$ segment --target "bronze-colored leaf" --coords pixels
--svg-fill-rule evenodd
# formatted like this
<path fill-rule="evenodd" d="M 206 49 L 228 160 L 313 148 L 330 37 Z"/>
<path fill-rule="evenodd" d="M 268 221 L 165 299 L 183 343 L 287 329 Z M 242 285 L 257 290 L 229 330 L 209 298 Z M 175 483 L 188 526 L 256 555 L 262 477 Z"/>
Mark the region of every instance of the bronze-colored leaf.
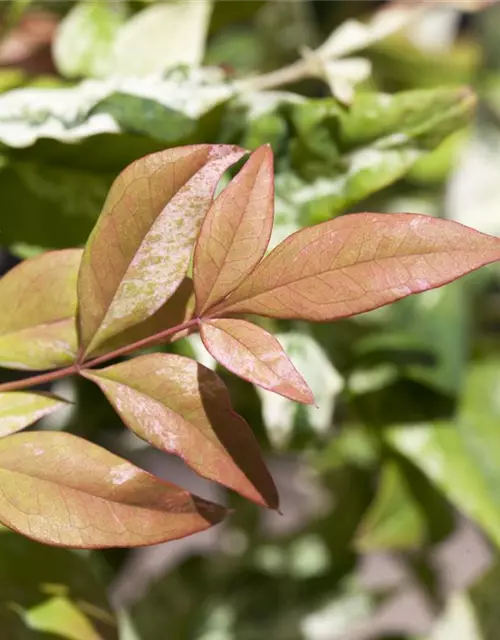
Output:
<path fill-rule="evenodd" d="M 264 256 L 270 237 L 273 225 L 274 193 L 273 155 L 270 147 L 266 144 L 255 151 L 238 174 L 218 197 L 210 208 L 203 222 L 196 246 L 194 260 L 194 280 L 198 315 L 202 314 L 233 291 L 247 276 Z"/>
<path fill-rule="evenodd" d="M 200 332 L 204 345 L 213 357 L 220 363 L 235 374 L 246 379 L 252 383 L 301 403 L 310 404 L 314 403 L 314 397 L 306 382 L 295 368 L 280 344 L 272 335 L 256 325 L 241 319 L 214 319 L 202 322 L 200 326 Z"/>
<path fill-rule="evenodd" d="M 79 248 L 45 253 L 20 263 L 0 279 L 0 366 L 15 369 L 43 370 L 68 365 L 76 359 L 77 349 L 76 317 L 77 303 L 76 282 L 82 254 Z"/>
<path fill-rule="evenodd" d="M 192 145 L 155 153 L 135 161 L 122 172 L 112 185 L 100 217 L 85 247 L 78 285 L 81 345 L 84 352 L 89 355 L 103 342 L 150 317 L 162 306 L 175 291 L 185 276 L 200 225 L 211 203 L 214 191 L 223 172 L 244 155 L 244 151 L 237 147 L 226 145 Z"/>
<path fill-rule="evenodd" d="M 66 404 L 64 400 L 47 393 L 39 393 L 20 391 L 0 393 L 0 437 L 6 436 L 25 428 L 38 420 L 44 416 L 49 414 Z"/>
<path fill-rule="evenodd" d="M 38 541 L 55 545 L 82 548 L 122 547 L 150 545 L 182 537 L 207 528 L 221 521 L 225 514 L 224 508 L 196 497 L 176 486 L 161 480 L 126 461 L 85 440 L 63 432 L 35 432 L 15 434 L 0 441 L 0 522 L 10 528 Z"/>
<path fill-rule="evenodd" d="M 257 442 L 246 422 L 233 411 L 226 387 L 214 372 L 191 359 L 171 354 L 148 354 L 96 371 L 87 370 L 81 373 L 99 385 L 127 426 L 139 436 L 158 448 L 178 455 L 200 475 L 225 485 L 254 501 L 277 509 L 278 499 L 274 484 L 262 459 Z"/>
<path fill-rule="evenodd" d="M 276 318 L 298 318 L 316 321 L 325 321 L 349 316 L 371 310 L 401 298 L 446 284 L 482 266 L 500 259 L 500 239 L 486 235 L 454 222 L 416 214 L 390 214 L 360 213 L 348 215 L 296 232 L 275 248 L 257 267 L 229 298 L 213 309 L 211 314 L 253 313 Z"/>
<path fill-rule="evenodd" d="M 175 292 L 160 309 L 144 321 L 112 337 L 97 348 L 94 355 L 98 356 L 137 342 L 185 322 L 193 317 L 194 309 L 194 298 L 193 283 L 191 279 L 186 276 Z M 187 335 L 188 330 L 183 330 L 170 336 L 165 340 L 161 339 L 157 342 L 150 342 L 148 346 L 167 343 Z"/>

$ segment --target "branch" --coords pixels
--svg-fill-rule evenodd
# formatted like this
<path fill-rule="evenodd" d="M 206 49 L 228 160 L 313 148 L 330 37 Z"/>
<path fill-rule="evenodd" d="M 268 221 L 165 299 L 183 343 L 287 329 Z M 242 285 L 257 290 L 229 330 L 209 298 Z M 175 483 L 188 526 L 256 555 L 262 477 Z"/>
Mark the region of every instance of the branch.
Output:
<path fill-rule="evenodd" d="M 61 369 L 23 379 L 0 384 L 0 392 L 16 391 L 25 389 L 57 380 L 73 375 L 78 374 L 83 370 L 91 368 L 132 352 L 138 349 L 146 347 L 163 340 L 176 333 L 194 327 L 198 324 L 198 318 L 195 318 L 127 345 L 103 355 L 90 360 L 81 364 L 76 363 L 68 367 Z"/>

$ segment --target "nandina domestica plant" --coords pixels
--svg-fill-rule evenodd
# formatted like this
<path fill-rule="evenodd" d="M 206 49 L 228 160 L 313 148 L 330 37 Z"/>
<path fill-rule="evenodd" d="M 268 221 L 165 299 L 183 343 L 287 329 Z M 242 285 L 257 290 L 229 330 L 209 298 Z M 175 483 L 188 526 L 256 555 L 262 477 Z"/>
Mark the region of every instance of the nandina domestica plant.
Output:
<path fill-rule="evenodd" d="M 246 420 L 234 412 L 224 383 L 214 372 L 190 358 L 168 353 L 147 353 L 99 369 L 101 365 L 142 348 L 171 342 L 198 330 L 206 348 L 222 366 L 254 384 L 306 405 L 314 403 L 313 395 L 275 337 L 238 313 L 325 323 L 371 310 L 409 295 L 441 286 L 500 258 L 500 240 L 453 222 L 417 214 L 355 213 L 297 231 L 265 256 L 273 225 L 274 176 L 272 151 L 267 145 L 255 150 L 229 185 L 213 200 L 215 189 L 223 173 L 249 152 L 230 145 L 193 145 L 152 154 L 129 165 L 112 184 L 102 213 L 84 249 L 51 251 L 21 263 L 0 280 L 0 366 L 13 369 L 50 371 L 0 385 L 0 428 L 3 438 L 0 442 L 0 522 L 21 533 L 44 543 L 82 548 L 149 545 L 185 536 L 221 521 L 226 509 L 201 499 L 76 436 L 59 432 L 15 433 L 65 404 L 56 396 L 26 389 L 71 375 L 81 375 L 99 386 L 128 428 L 157 448 L 179 456 L 198 473 L 272 509 L 278 508 L 278 494 Z"/>

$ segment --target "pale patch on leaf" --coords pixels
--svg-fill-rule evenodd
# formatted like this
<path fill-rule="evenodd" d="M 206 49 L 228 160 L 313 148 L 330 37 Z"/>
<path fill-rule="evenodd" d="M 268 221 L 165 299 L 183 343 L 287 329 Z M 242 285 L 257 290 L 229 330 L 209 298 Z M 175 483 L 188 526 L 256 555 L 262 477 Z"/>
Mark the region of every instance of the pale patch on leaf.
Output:
<path fill-rule="evenodd" d="M 0 478 L 2 489 L 0 496 L 0 521 L 10 528 L 40 542 L 61 546 L 80 548 L 95 548 L 149 545 L 179 538 L 207 528 L 221 521 L 225 514 L 224 508 L 196 497 L 176 486 L 160 480 L 94 444 L 66 433 L 56 432 L 39 432 L 13 435 L 0 441 Z"/>
<path fill-rule="evenodd" d="M 77 142 L 93 135 L 108 133 L 118 133 L 127 129 L 126 125 L 121 125 L 119 115 L 109 108 L 108 99 L 118 95 L 152 101 L 186 119 L 195 121 L 225 102 L 234 95 L 235 89 L 225 80 L 219 69 L 192 69 L 187 71 L 175 70 L 166 77 L 126 78 L 108 78 L 104 80 L 87 80 L 73 87 L 57 88 L 23 88 L 0 94 L 0 141 L 11 147 L 27 147 L 33 144 L 40 138 L 48 138 L 66 142 Z M 162 122 L 169 114 L 161 112 Z"/>
<path fill-rule="evenodd" d="M 181 65 L 199 65 L 202 61 L 212 8 L 212 2 L 208 0 L 201 2 L 192 2 L 188 0 L 179 0 L 174 2 L 162 3 L 147 8 L 137 14 L 124 25 L 119 32 L 114 43 L 113 54 L 112 72 L 130 77 L 159 73 L 170 67 Z"/>
<path fill-rule="evenodd" d="M 193 247 L 201 222 L 209 207 L 216 186 L 223 172 L 245 154 L 240 148 L 227 145 L 193 145 L 151 154 L 129 165 L 113 183 L 100 217 L 87 243 L 83 256 L 78 285 L 80 312 L 80 330 L 83 349 L 88 353 L 113 336 L 145 320 L 156 312 L 175 291 L 186 275 Z"/>
<path fill-rule="evenodd" d="M 116 2 L 77 2 L 59 24 L 52 47 L 54 60 L 59 71 L 70 79 L 81 76 L 100 77 L 104 76 L 110 71 L 112 46 L 120 27 L 124 23 L 126 14 L 126 5 Z"/>

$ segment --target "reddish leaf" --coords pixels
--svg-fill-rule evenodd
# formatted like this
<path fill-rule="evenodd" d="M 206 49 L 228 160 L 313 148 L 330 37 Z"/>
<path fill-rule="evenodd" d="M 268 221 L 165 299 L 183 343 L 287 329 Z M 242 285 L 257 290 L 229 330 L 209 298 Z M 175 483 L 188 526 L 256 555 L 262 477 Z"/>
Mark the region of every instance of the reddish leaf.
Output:
<path fill-rule="evenodd" d="M 198 315 L 202 314 L 213 305 L 223 299 L 242 282 L 264 256 L 272 232 L 274 206 L 273 157 L 271 148 L 266 145 L 255 151 L 239 173 L 222 192 L 213 204 L 204 220 L 195 250 L 194 265 L 194 280 Z"/>
<path fill-rule="evenodd" d="M 93 355 L 99 355 L 111 352 L 123 346 L 131 344 L 165 330 L 181 324 L 190 319 L 194 312 L 194 293 L 192 280 L 186 276 L 176 291 L 160 309 L 144 321 L 131 327 L 123 332 L 112 337 L 97 348 Z M 188 330 L 183 330 L 168 337 L 168 339 L 150 343 L 149 346 L 171 342 L 187 335 Z"/>
<path fill-rule="evenodd" d="M 99 385 L 126 424 L 139 436 L 158 448 L 181 456 L 189 466 L 202 476 L 220 483 L 261 504 L 274 508 L 279 504 L 276 489 L 261 457 L 257 442 L 246 422 L 233 411 L 226 387 L 214 372 L 191 359 L 171 354 L 149 354 L 97 371 L 82 371 L 83 375 Z"/>
<path fill-rule="evenodd" d="M 19 391 L 13 392 L 0 393 L 0 437 L 6 436 L 25 428 L 44 416 L 49 414 L 67 403 L 63 400 L 50 394 Z"/>
<path fill-rule="evenodd" d="M 77 249 L 48 252 L 25 261 L 7 273 L 0 281 L 0 366 L 8 368 L 42 370 L 67 365 L 74 361 L 77 353 L 76 314 L 77 305 L 76 284 L 82 251 Z"/>
<path fill-rule="evenodd" d="M 315 321 L 325 321 L 349 316 L 371 310 L 404 297 L 446 284 L 475 269 L 500 259 L 500 240 L 483 234 L 457 223 L 422 215 L 361 213 L 348 215 L 296 232 L 272 251 L 230 297 L 211 311 L 220 315 L 228 313 L 254 313 L 270 317 L 305 319 Z"/>
<path fill-rule="evenodd" d="M 240 319 L 215 319 L 201 323 L 200 328 L 201 337 L 206 348 L 217 361 L 235 374 L 246 379 L 252 383 L 301 403 L 310 404 L 314 402 L 313 394 L 305 381 L 295 368 L 278 341 L 270 334 L 258 326 Z"/>
<path fill-rule="evenodd" d="M 7 526 L 33 539 L 54 545 L 86 548 L 140 546 L 158 543 L 182 537 L 207 528 L 221 521 L 225 514 L 224 508 L 191 495 L 187 491 L 157 478 L 99 447 L 75 436 L 61 432 L 37 432 L 16 434 L 0 441 L 0 521 Z"/>
<path fill-rule="evenodd" d="M 120 174 L 111 187 L 101 215 L 88 241 L 84 252 L 78 285 L 80 312 L 80 333 L 83 350 L 88 354 L 105 341 L 153 315 L 175 291 L 186 274 L 194 243 L 202 220 L 210 206 L 214 191 L 223 172 L 245 154 L 239 147 L 224 145 L 195 145 L 171 149 L 150 155 L 131 164 Z"/>

